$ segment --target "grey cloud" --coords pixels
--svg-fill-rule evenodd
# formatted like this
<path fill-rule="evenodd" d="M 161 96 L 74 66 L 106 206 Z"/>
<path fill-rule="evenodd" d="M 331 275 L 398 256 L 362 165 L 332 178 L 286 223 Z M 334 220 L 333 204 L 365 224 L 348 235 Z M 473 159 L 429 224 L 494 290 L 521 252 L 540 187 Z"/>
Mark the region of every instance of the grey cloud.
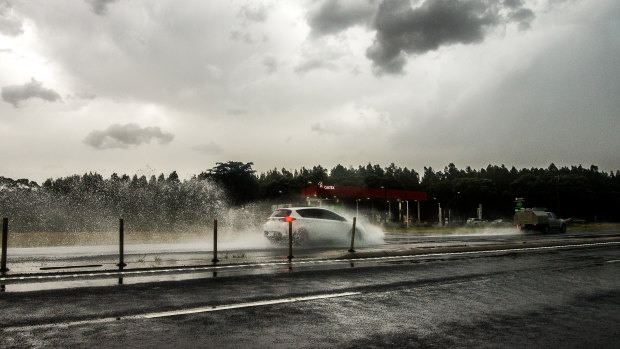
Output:
<path fill-rule="evenodd" d="M 213 142 L 209 142 L 211 143 L 198 145 L 192 148 L 195 150 L 206 154 L 213 155 L 217 155 L 222 153 L 223 151 L 222 147 Z"/>
<path fill-rule="evenodd" d="M 0 2 L 0 34 L 8 36 L 17 36 L 23 34 L 23 25 L 21 20 L 13 14 L 13 10 L 12 5 L 7 1 L 3 1 L 5 2 Z"/>
<path fill-rule="evenodd" d="M 315 122 L 310 125 L 311 132 L 315 132 L 317 134 L 321 136 L 339 136 L 343 134 L 342 129 L 341 127 L 330 127 L 328 123 L 324 122 Z M 348 130 L 347 132 L 353 132 L 352 130 Z"/>
<path fill-rule="evenodd" d="M 519 21 L 521 28 L 527 28 L 534 15 L 531 10 L 523 8 L 523 3 L 518 0 L 507 0 L 502 3 L 489 0 L 426 0 L 420 7 L 412 8 L 409 0 L 393 0 L 383 2 L 378 9 L 374 24 L 377 31 L 373 45 L 367 49 L 366 55 L 374 63 L 376 73 L 400 74 L 406 62 L 406 54 L 422 54 L 439 48 L 446 45 L 459 44 L 475 44 L 483 41 L 487 30 L 495 26 L 504 25 L 509 21 Z M 508 11 L 508 18 L 504 17 L 501 13 L 504 8 Z"/>
<path fill-rule="evenodd" d="M 323 133 L 326 131 L 323 125 L 317 122 L 316 122 L 311 125 L 311 131 L 319 133 Z"/>
<path fill-rule="evenodd" d="M 240 41 L 244 42 L 248 44 L 253 44 L 254 42 L 252 35 L 248 32 L 242 32 L 235 30 L 231 32 L 230 37 L 233 41 Z"/>
<path fill-rule="evenodd" d="M 256 4 L 252 7 L 248 5 L 242 6 L 239 11 L 239 17 L 244 18 L 242 19 L 258 22 L 265 22 L 267 18 L 268 14 L 267 7 L 261 4 Z"/>
<path fill-rule="evenodd" d="M 86 92 L 81 92 L 76 95 L 77 98 L 89 100 L 93 100 L 97 98 L 97 95 L 92 93 Z"/>
<path fill-rule="evenodd" d="M 238 108 L 232 108 L 234 109 L 230 109 L 226 112 L 230 115 L 237 116 L 243 115 L 247 113 L 247 111 L 246 109 Z"/>
<path fill-rule="evenodd" d="M 334 71 L 338 68 L 332 63 L 325 60 L 320 59 L 316 58 L 312 58 L 305 61 L 301 63 L 295 68 L 295 72 L 299 74 L 304 74 L 310 71 L 320 69 L 326 69 Z"/>
<path fill-rule="evenodd" d="M 124 149 L 138 146 L 145 143 L 150 143 L 152 139 L 157 139 L 161 145 L 169 143 L 173 140 L 174 135 L 168 132 L 164 132 L 158 127 L 147 127 L 143 128 L 138 125 L 133 123 L 123 125 L 115 124 L 110 126 L 104 130 L 94 130 L 84 139 L 84 143 L 96 149 L 105 149 L 120 148 Z"/>
<path fill-rule="evenodd" d="M 90 5 L 94 13 L 98 15 L 103 15 L 107 13 L 107 6 L 115 2 L 117 0 L 83 0 L 86 2 Z"/>
<path fill-rule="evenodd" d="M 1 96 L 4 101 L 11 104 L 17 108 L 22 101 L 32 98 L 39 98 L 48 101 L 53 102 L 61 99 L 61 97 L 55 90 L 44 88 L 41 82 L 36 81 L 33 77 L 31 81 L 22 85 L 7 86 L 2 88 Z"/>
<path fill-rule="evenodd" d="M 521 0 L 504 0 L 504 6 L 508 8 L 521 8 L 523 5 L 523 1 Z"/>
<path fill-rule="evenodd" d="M 532 20 L 536 17 L 532 10 L 525 8 L 521 8 L 514 11 L 509 14 L 509 18 L 514 21 L 519 23 L 519 27 L 522 31 L 530 28 Z"/>
<path fill-rule="evenodd" d="M 318 35 L 324 35 L 337 33 L 346 29 L 351 26 L 367 24 L 369 23 L 377 8 L 377 1 L 373 0 L 360 1 L 358 0 L 349 0 L 345 1 L 339 0 L 325 0 L 319 2 L 309 11 L 307 20 L 309 25 L 312 29 L 313 34 Z"/>
<path fill-rule="evenodd" d="M 276 72 L 278 69 L 279 64 L 277 60 L 273 57 L 269 56 L 264 58 L 263 63 L 266 69 L 268 74 L 272 74 Z"/>

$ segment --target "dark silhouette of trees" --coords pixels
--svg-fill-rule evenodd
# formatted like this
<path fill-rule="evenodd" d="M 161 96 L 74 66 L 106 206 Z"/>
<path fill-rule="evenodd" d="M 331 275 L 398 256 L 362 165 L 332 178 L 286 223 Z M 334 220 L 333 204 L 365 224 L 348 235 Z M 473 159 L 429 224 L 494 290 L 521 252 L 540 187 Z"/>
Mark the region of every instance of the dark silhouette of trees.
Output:
<path fill-rule="evenodd" d="M 223 163 L 216 163 L 215 167 L 199 174 L 198 179 L 208 179 L 222 186 L 225 191 L 230 195 L 231 202 L 235 205 L 240 205 L 255 200 L 259 192 L 257 180 L 255 172 L 252 168 L 253 162 L 245 163 L 233 161 Z"/>
<path fill-rule="evenodd" d="M 135 230 L 152 231 L 174 231 L 193 226 L 210 224 L 213 218 L 231 206 L 246 205 L 255 201 L 265 201 L 275 203 L 300 203 L 303 189 L 321 182 L 327 185 L 334 185 L 426 191 L 429 201 L 422 203 L 422 220 L 436 221 L 438 204 L 454 218 L 475 217 L 478 205 L 482 204 L 485 219 L 510 218 L 515 210 L 514 198 L 524 198 L 526 207 L 546 207 L 564 217 L 577 217 L 590 221 L 620 221 L 620 171 L 603 173 L 594 165 L 585 168 L 581 166 L 559 167 L 552 163 L 548 168 L 510 169 L 503 165 L 489 165 L 478 170 L 466 167 L 463 171 L 450 162 L 441 172 L 425 166 L 422 177 L 414 170 L 399 167 L 392 163 L 384 168 L 370 163 L 356 168 L 337 165 L 329 171 L 319 165 L 298 170 L 274 169 L 257 175 L 251 163 L 229 161 L 216 166 L 188 180 L 181 180 L 176 172 L 151 177 L 113 173 L 108 180 L 94 172 L 46 180 L 41 186 L 26 179 L 14 180 L 0 176 L 0 214 L 11 217 L 13 228 L 23 231 L 79 231 L 114 230 L 118 217 L 132 217 L 128 222 Z M 376 209 L 380 209 L 386 202 L 377 202 Z"/>

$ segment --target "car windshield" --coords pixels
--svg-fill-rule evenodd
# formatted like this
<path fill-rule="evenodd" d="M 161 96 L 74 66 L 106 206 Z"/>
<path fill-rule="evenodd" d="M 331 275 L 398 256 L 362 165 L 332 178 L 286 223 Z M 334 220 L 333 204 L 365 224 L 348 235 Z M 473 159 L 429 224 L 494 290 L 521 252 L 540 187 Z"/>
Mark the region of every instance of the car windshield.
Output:
<path fill-rule="evenodd" d="M 283 209 L 277 209 L 279 210 L 275 210 L 271 216 L 272 217 L 285 217 L 290 216 L 291 212 L 292 212 L 291 210 Z"/>

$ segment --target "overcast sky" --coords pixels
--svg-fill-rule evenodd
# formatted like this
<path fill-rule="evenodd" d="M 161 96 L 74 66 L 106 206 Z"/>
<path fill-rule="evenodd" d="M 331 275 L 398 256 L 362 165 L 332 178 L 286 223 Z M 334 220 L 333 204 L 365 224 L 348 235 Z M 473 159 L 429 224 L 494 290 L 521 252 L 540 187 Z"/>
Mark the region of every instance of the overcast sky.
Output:
<path fill-rule="evenodd" d="M 0 176 L 38 180 L 95 170 L 107 177 L 113 172 L 151 175 L 176 170 L 183 179 L 229 160 L 253 162 L 256 170 L 344 165 L 394 164 L 422 171 L 425 165 L 439 170 L 452 161 L 458 168 L 503 164 L 520 168 L 594 164 L 607 171 L 620 169 L 620 1 L 614 0 L 298 0 L 233 1 L 69 0 L 40 1 L 0 0 Z"/>

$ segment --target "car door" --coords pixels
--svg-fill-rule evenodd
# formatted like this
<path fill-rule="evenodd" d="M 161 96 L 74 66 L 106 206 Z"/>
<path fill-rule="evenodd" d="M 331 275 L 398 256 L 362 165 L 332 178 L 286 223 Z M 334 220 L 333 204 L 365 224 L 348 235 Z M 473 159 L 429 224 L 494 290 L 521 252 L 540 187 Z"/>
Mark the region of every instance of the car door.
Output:
<path fill-rule="evenodd" d="M 303 209 L 298 209 L 297 212 L 302 218 L 298 222 L 300 228 L 305 229 L 309 234 L 309 239 L 314 239 L 318 236 L 320 236 L 327 227 L 326 227 L 322 218 L 322 210 L 315 208 L 305 208 Z"/>
<path fill-rule="evenodd" d="M 547 212 L 549 224 L 550 227 L 555 228 L 559 228 L 561 224 L 560 221 L 560 219 L 552 212 Z"/>
<path fill-rule="evenodd" d="M 323 226 L 325 227 L 325 231 L 334 236 L 340 238 L 344 236 L 348 233 L 351 228 L 350 223 L 343 217 L 331 211 L 326 210 L 322 210 L 322 214 Z"/>

